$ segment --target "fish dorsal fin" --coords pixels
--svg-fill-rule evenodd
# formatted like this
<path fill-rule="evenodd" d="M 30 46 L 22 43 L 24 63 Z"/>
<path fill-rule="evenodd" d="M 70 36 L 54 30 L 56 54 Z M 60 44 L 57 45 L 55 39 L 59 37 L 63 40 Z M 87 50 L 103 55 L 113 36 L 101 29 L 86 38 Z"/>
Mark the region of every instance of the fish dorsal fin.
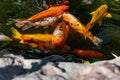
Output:
<path fill-rule="evenodd" d="M 106 17 L 111 18 L 112 16 L 109 12 L 106 16 Z"/>
<path fill-rule="evenodd" d="M 94 11 L 89 14 L 92 15 L 93 15 L 97 12 L 95 11 Z"/>

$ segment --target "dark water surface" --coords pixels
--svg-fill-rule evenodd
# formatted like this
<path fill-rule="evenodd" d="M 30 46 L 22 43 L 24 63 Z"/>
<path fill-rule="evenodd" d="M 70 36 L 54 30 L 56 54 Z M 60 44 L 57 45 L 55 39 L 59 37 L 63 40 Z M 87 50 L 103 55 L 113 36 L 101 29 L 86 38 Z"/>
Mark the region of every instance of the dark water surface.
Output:
<path fill-rule="evenodd" d="M 94 28 L 91 29 L 91 32 L 96 36 L 102 39 L 104 41 L 99 45 L 101 46 L 97 47 L 91 44 L 85 44 L 89 42 L 84 41 L 82 42 L 77 40 L 75 35 L 77 34 L 70 33 L 70 36 L 74 35 L 73 36 L 72 38 L 68 38 L 67 43 L 71 48 L 91 49 L 97 50 L 105 54 L 106 58 L 107 59 L 111 59 L 115 57 L 110 53 L 116 54 L 114 55 L 120 56 L 120 13 L 120 1 L 118 0 L 91 0 L 92 2 L 91 4 L 83 3 L 81 2 L 84 0 L 78 0 L 76 1 L 72 0 L 68 0 L 71 2 L 68 4 L 70 7 L 69 12 L 76 16 L 82 23 L 86 24 L 90 21 L 91 17 L 91 16 L 89 13 L 93 11 L 99 7 L 100 5 L 105 3 L 108 4 L 109 8 L 109 12 L 112 14 L 112 18 L 111 19 L 105 18 L 104 17 L 102 26 L 100 26 L 97 24 L 95 24 Z M 19 1 L 13 0 L 0 0 L 0 24 L 2 25 L 0 29 L 0 33 L 3 33 L 9 36 L 11 36 L 10 28 L 12 27 L 16 27 L 14 21 L 14 19 L 22 18 L 25 19 L 35 14 L 40 11 L 47 9 L 49 7 L 42 1 L 44 0 L 30 0 L 32 1 L 26 0 L 17 0 Z M 37 52 L 36 49 L 29 49 L 27 52 L 25 48 L 19 45 L 16 45 L 16 43 L 12 43 L 8 44 L 5 42 L 0 42 L 1 49 L 8 48 L 10 48 L 14 50 L 16 48 L 20 48 L 17 50 L 22 50 L 22 51 L 24 55 L 29 55 L 29 58 L 32 58 L 33 55 L 31 55 L 33 53 L 37 54 L 37 55 L 34 56 L 38 57 L 38 53 L 39 55 L 40 53 L 39 57 L 43 52 L 43 56 L 48 55 L 47 52 L 44 51 L 42 52 L 38 50 Z M 38 30 L 32 28 L 28 30 L 27 29 L 26 33 L 34 33 L 43 31 L 44 34 L 44 32 L 42 28 L 41 28 Z M 52 33 L 53 29 L 48 29 L 47 31 L 51 33 Z M 53 1 L 51 0 L 50 0 L 46 2 L 49 3 L 49 1 Z M 30 53 L 30 55 L 29 54 L 24 54 L 26 53 Z"/>

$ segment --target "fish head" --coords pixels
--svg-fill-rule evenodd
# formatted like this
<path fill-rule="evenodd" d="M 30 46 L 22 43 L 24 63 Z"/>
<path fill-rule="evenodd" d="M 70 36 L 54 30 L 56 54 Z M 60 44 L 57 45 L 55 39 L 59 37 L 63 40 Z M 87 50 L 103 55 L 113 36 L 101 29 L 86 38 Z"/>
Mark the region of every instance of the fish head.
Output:
<path fill-rule="evenodd" d="M 101 8 L 108 9 L 108 8 L 107 4 L 103 4 L 101 7 Z"/>
<path fill-rule="evenodd" d="M 108 6 L 105 4 L 103 4 L 103 6 L 102 4 L 98 10 L 99 13 L 100 11 L 102 15 L 103 14 L 107 13 Z"/>
<path fill-rule="evenodd" d="M 90 14 L 93 15 L 97 15 L 98 16 L 103 14 L 107 12 L 108 6 L 105 4 L 101 5 L 98 9 L 97 7 L 96 11 L 91 12 Z"/>
<path fill-rule="evenodd" d="M 63 5 L 61 6 L 63 11 L 65 11 L 69 9 L 69 6 L 65 5 Z"/>

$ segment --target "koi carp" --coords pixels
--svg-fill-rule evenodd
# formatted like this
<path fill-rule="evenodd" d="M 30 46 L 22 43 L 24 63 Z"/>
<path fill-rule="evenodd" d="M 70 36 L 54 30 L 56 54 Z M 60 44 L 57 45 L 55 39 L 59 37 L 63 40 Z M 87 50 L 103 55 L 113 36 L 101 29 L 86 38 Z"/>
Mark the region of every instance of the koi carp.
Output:
<path fill-rule="evenodd" d="M 52 44 L 55 46 L 61 46 L 65 45 L 65 42 L 68 36 L 69 28 L 69 26 L 64 23 L 66 22 L 62 21 L 62 23 L 60 23 L 54 31 L 53 34 L 52 40 Z"/>
<path fill-rule="evenodd" d="M 91 50 L 85 50 L 77 49 L 73 52 L 80 57 L 84 58 L 88 58 L 97 57 L 102 58 L 103 56 L 103 54 L 97 51 Z"/>
<path fill-rule="evenodd" d="M 98 46 L 98 44 L 102 42 L 102 40 L 93 35 L 92 34 L 91 32 L 86 30 L 85 26 L 75 17 L 71 14 L 69 13 L 64 13 L 63 16 L 63 20 L 69 24 L 70 26 L 71 27 L 79 33 L 81 34 L 79 35 L 83 35 L 85 39 L 87 38 L 93 42 L 94 44 Z"/>
<path fill-rule="evenodd" d="M 20 28 L 25 26 L 26 24 L 30 24 L 31 26 L 31 23 L 36 21 L 43 20 L 45 18 L 52 17 L 56 17 L 56 18 L 60 15 L 64 13 L 65 11 L 69 9 L 69 6 L 63 5 L 59 6 L 51 7 L 50 8 L 44 11 L 38 13 L 34 15 L 26 20 L 20 21 L 16 20 L 17 24 L 16 22 L 16 26 Z"/>
<path fill-rule="evenodd" d="M 52 16 L 58 16 L 63 13 L 70 8 L 68 7 L 70 6 L 62 5 L 61 6 L 51 7 L 49 9 L 42 12 L 38 13 L 31 17 L 26 20 L 33 22 L 34 21 L 35 21 L 45 18 Z"/>
<path fill-rule="evenodd" d="M 34 40 L 44 42 L 50 42 L 52 37 L 52 34 L 39 34 L 41 33 L 33 34 L 22 34 L 17 30 L 14 28 L 11 29 L 11 30 L 13 34 L 12 37 L 16 39 L 19 39 L 20 41 L 20 43 L 24 43 L 24 41 L 30 40 Z"/>
<path fill-rule="evenodd" d="M 33 26 L 35 26 L 37 28 L 40 26 L 44 26 L 45 28 L 51 25 L 52 27 L 58 19 L 57 17 L 47 17 L 49 18 L 45 18 L 42 20 L 37 21 L 35 22 L 28 22 L 28 24 L 22 28 L 22 31 L 26 30 L 32 27 Z M 28 21 L 22 21 L 26 23 Z M 19 27 L 19 24 L 15 24 L 18 25 Z"/>
<path fill-rule="evenodd" d="M 32 36 L 32 38 L 24 35 L 22 36 L 21 37 L 25 44 L 27 44 L 33 48 L 39 48 L 41 50 L 47 50 L 47 48 L 50 48 L 51 44 L 48 43 L 50 42 L 46 42 L 40 41 L 38 40 L 33 38 Z M 21 43 L 22 43 L 22 42 L 21 41 Z"/>
<path fill-rule="evenodd" d="M 107 12 L 108 8 L 109 7 L 105 4 L 102 5 L 94 11 L 89 14 L 93 15 L 90 21 L 86 26 L 86 30 L 92 29 L 91 28 L 95 25 L 93 24 L 98 23 L 101 27 L 102 23 L 102 19 L 105 17 L 111 18 L 112 17 L 110 13 Z"/>
<path fill-rule="evenodd" d="M 55 30 L 53 34 L 22 34 L 17 30 L 14 28 L 11 29 L 12 33 L 13 33 L 12 37 L 15 39 L 21 40 L 20 41 L 20 43 L 24 43 L 29 45 L 34 48 L 38 47 L 40 50 L 46 50 L 51 47 L 54 46 L 64 46 L 65 42 L 67 38 L 68 33 L 67 35 L 69 28 L 68 30 L 68 26 L 65 25 L 65 22 L 64 24 L 62 23 L 61 22 Z M 61 24 L 63 24 L 63 25 L 61 28 Z M 67 30 L 67 32 L 64 31 Z M 63 27 L 64 26 L 66 27 Z"/>
<path fill-rule="evenodd" d="M 51 44 L 48 43 L 50 42 L 47 42 L 39 41 L 30 37 L 26 36 L 24 36 L 24 35 L 20 37 L 23 39 L 24 43 L 25 43 L 34 48 L 39 48 L 41 50 L 48 50 L 46 49 L 51 47 Z"/>
<path fill-rule="evenodd" d="M 62 23 L 59 24 L 53 33 L 54 34 L 42 34 L 38 33 L 34 34 L 22 34 L 17 30 L 14 28 L 11 29 L 12 33 L 13 33 L 12 37 L 16 39 L 20 40 L 20 43 L 29 42 L 27 41 L 38 42 L 52 42 L 52 45 L 55 46 L 60 46 L 64 45 L 68 35 L 69 28 L 66 24 L 62 22 Z M 61 25 L 62 24 L 64 25 Z"/>

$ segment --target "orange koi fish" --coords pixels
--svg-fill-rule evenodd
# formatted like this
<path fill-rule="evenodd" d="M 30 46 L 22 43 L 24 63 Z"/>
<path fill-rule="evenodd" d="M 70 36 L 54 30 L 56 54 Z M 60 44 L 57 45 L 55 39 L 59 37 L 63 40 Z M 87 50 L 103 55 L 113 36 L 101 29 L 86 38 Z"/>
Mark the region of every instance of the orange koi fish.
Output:
<path fill-rule="evenodd" d="M 68 36 L 69 28 L 69 26 L 65 24 L 64 20 L 63 22 L 59 24 L 53 33 L 52 40 L 52 45 L 57 46 L 61 46 L 65 45 L 65 42 Z"/>
<path fill-rule="evenodd" d="M 103 56 L 103 54 L 97 51 L 91 50 L 85 50 L 77 49 L 73 52 L 80 57 L 85 58 L 97 57 L 102 58 Z"/>
<path fill-rule="evenodd" d="M 92 34 L 89 30 L 88 32 L 85 27 L 76 17 L 69 13 L 64 13 L 63 16 L 63 20 L 69 24 L 70 26 L 71 27 L 75 30 L 81 34 L 79 35 L 83 35 L 85 39 L 87 38 L 93 42 L 94 44 L 98 46 L 98 45 L 102 40 L 93 35 Z"/>
<path fill-rule="evenodd" d="M 70 8 L 68 7 L 70 6 L 62 5 L 61 6 L 51 7 L 49 9 L 36 14 L 33 16 L 27 19 L 27 20 L 32 22 L 38 20 L 52 16 L 57 16 L 61 14 Z"/>
<path fill-rule="evenodd" d="M 64 5 L 60 5 L 62 6 L 51 7 L 48 9 L 44 11 L 38 13 L 34 15 L 26 20 L 22 21 L 17 21 L 16 20 L 17 24 L 16 26 L 20 27 L 24 27 L 26 23 L 27 25 L 27 23 L 31 24 L 31 22 L 34 22 L 48 17 L 57 17 L 61 14 L 62 14 L 67 10 L 69 9 L 69 6 Z"/>
<path fill-rule="evenodd" d="M 90 22 L 86 25 L 86 30 L 88 30 L 92 28 L 95 23 L 98 23 L 101 27 L 102 23 L 102 19 L 105 17 L 111 18 L 112 17 L 110 13 L 107 12 L 108 8 L 109 7 L 105 4 L 101 5 L 98 9 L 97 7 L 96 11 L 94 11 L 91 13 L 89 14 L 93 15 Z"/>

